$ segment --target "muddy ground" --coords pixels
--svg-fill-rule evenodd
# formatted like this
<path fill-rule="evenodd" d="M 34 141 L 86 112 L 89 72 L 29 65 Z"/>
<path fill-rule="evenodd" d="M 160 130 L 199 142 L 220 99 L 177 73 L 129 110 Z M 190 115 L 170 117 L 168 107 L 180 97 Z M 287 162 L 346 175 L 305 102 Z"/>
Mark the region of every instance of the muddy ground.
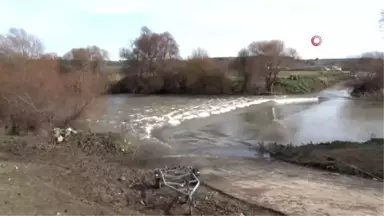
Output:
<path fill-rule="evenodd" d="M 18 137 L 4 136 L 0 137 L 0 214 L 24 214 L 91 215 L 131 214 L 146 215 L 181 215 L 188 214 L 189 210 L 188 205 L 182 205 L 175 201 L 176 194 L 167 188 L 154 189 L 153 169 L 145 166 L 145 159 L 137 159 L 144 156 L 134 147 L 121 150 L 120 146 L 124 144 L 124 140 L 119 138 L 117 134 L 94 134 L 90 133 L 76 135 L 63 143 L 57 144 L 42 137 Z M 239 200 L 203 185 L 199 189 L 197 193 L 197 206 L 193 213 L 199 215 L 283 215 L 277 212 Z"/>
<path fill-rule="evenodd" d="M 189 209 L 187 204 L 182 205 L 174 198 L 178 195 L 167 188 L 154 189 L 154 167 L 162 167 L 165 163 L 170 164 L 174 162 L 154 159 L 148 155 L 147 149 L 128 145 L 118 134 L 108 133 L 81 133 L 73 136 L 58 145 L 46 137 L 38 136 L 23 137 L 11 136 L 0 136 L 0 214 L 18 215 L 22 214 L 103 215 L 120 215 L 124 214 L 153 215 L 181 215 L 188 214 Z M 302 165 L 344 173 L 379 179 L 382 175 L 383 161 L 383 139 L 373 139 L 364 143 L 337 142 L 297 147 L 291 147 L 272 145 L 263 149 L 269 151 L 274 158 Z M 197 205 L 193 213 L 197 215 L 285 215 L 280 212 L 267 208 L 263 205 L 257 205 L 238 199 L 233 196 L 203 184 L 196 193 Z M 268 162 L 264 165 L 257 163 L 266 170 L 275 168 L 268 168 Z M 273 209 L 287 209 L 286 207 Z"/>
<path fill-rule="evenodd" d="M 260 145 L 258 149 L 269 153 L 273 158 L 304 166 L 351 175 L 356 175 L 361 177 L 380 180 L 382 181 L 384 177 L 383 170 L 383 155 L 384 139 L 371 139 L 363 143 L 340 141 L 336 141 L 327 143 L 311 144 L 303 145 L 299 146 L 271 144 L 269 145 Z"/>

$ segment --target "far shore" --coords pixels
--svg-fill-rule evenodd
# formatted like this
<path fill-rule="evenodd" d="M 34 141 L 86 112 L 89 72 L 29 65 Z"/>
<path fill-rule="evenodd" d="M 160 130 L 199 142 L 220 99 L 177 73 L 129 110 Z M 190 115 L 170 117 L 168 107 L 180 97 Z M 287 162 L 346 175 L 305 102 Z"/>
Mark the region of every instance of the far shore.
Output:
<path fill-rule="evenodd" d="M 228 77 L 226 82 L 217 86 L 211 82 L 206 84 L 202 83 L 197 83 L 193 85 L 182 86 L 182 83 L 178 88 L 168 86 L 160 80 L 166 79 L 160 76 L 147 78 L 139 84 L 135 77 L 120 75 L 117 77 L 110 75 L 110 87 L 108 91 L 109 94 L 120 94 L 124 93 L 137 94 L 147 94 L 166 95 L 170 94 L 181 95 L 285 95 L 290 94 L 294 95 L 299 94 L 315 93 L 334 86 L 337 85 L 346 83 L 346 80 L 351 80 L 355 79 L 348 74 L 338 71 L 281 71 L 276 79 L 276 82 L 272 91 L 266 91 L 264 87 L 263 88 L 265 80 L 261 77 L 255 84 L 251 83 L 245 84 L 242 76 Z"/>

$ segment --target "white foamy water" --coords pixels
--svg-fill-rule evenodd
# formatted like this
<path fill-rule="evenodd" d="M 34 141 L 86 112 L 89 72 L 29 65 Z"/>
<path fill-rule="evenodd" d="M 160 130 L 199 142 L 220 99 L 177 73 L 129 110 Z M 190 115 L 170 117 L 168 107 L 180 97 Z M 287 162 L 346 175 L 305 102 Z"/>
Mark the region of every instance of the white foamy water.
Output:
<path fill-rule="evenodd" d="M 129 104 L 129 109 L 125 106 L 120 106 L 120 108 L 124 107 L 124 110 L 120 110 L 118 103 L 114 108 L 112 107 L 109 114 L 105 114 L 102 119 L 96 119 L 92 116 L 88 118 L 88 121 L 94 124 L 105 124 L 110 126 L 112 125 L 117 130 L 126 130 L 136 135 L 141 139 L 153 139 L 152 133 L 156 128 L 160 128 L 164 126 L 176 126 L 186 121 L 194 119 L 203 119 L 229 112 L 239 109 L 264 103 L 271 102 L 278 104 L 309 103 L 318 102 L 318 97 L 292 97 L 282 96 L 280 97 L 243 97 L 221 98 L 184 98 L 181 100 L 174 99 L 169 101 L 167 97 L 160 101 L 153 100 L 153 104 L 147 103 L 151 99 L 147 99 L 145 104 L 137 103 L 133 104 Z M 141 99 L 134 98 L 136 101 Z"/>
<path fill-rule="evenodd" d="M 345 89 L 341 90 L 327 90 L 320 92 L 318 96 L 319 96 L 320 99 L 339 98 L 351 98 L 351 96 L 350 94 L 352 90 L 350 89 Z"/>
<path fill-rule="evenodd" d="M 249 157 L 254 154 L 248 149 L 259 142 L 293 143 L 298 144 L 310 142 L 325 142 L 341 139 L 355 141 L 365 140 L 372 136 L 381 138 L 383 129 L 383 115 L 381 103 L 366 102 L 346 99 L 349 92 L 336 92 L 329 91 L 320 93 L 320 98 L 311 96 L 283 96 L 217 97 L 155 96 L 133 96 L 125 95 L 109 96 L 98 99 L 93 106 L 90 106 L 84 116 L 90 124 L 92 131 L 113 131 L 126 133 L 129 140 L 141 139 L 140 144 L 163 144 L 157 146 L 161 149 L 165 146 L 172 147 L 165 150 L 166 154 L 184 156 L 205 155 L 244 156 Z"/>

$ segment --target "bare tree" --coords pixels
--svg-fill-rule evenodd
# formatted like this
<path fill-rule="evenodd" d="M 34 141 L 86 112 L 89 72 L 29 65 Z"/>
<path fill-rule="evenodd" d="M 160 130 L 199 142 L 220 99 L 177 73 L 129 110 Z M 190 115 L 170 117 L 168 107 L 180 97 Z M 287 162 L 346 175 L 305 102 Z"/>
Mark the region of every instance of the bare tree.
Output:
<path fill-rule="evenodd" d="M 130 67 L 136 66 L 138 70 L 147 72 L 148 73 L 155 72 L 158 67 L 163 65 L 166 60 L 177 58 L 179 57 L 179 48 L 177 43 L 173 37 L 169 32 L 157 33 L 152 32 L 149 28 L 143 27 L 141 30 L 141 35 L 133 41 L 130 48 L 125 48 L 121 49 L 120 56 L 128 63 Z"/>
<path fill-rule="evenodd" d="M 256 56 L 258 61 L 257 72 L 260 76 L 264 77 L 265 81 L 265 87 L 267 92 L 273 92 L 274 85 L 277 81 L 277 76 L 283 67 L 288 65 L 292 60 L 299 57 L 298 53 L 295 49 L 286 47 L 284 42 L 280 40 L 272 40 L 268 41 L 264 41 L 252 42 L 248 47 L 251 56 Z"/>
<path fill-rule="evenodd" d="M 56 54 L 50 53 L 44 54 L 42 42 L 36 37 L 28 33 L 22 29 L 11 29 L 7 35 L 0 35 L 0 54 L 8 60 L 6 61 L 0 61 L 0 123 L 9 126 L 11 132 L 16 133 L 22 131 L 27 131 L 37 129 L 45 125 L 49 125 L 59 123 L 64 123 L 69 120 L 76 118 L 90 101 L 105 91 L 105 82 L 93 73 L 76 73 L 58 74 L 58 58 Z M 87 82 L 79 82 L 79 76 Z M 79 92 L 78 88 L 88 90 Z M 90 49 L 92 54 L 96 49 Z"/>
<path fill-rule="evenodd" d="M 347 65 L 349 65 L 351 71 L 358 72 L 364 72 L 362 73 L 358 73 L 357 79 L 359 82 L 354 83 L 353 89 L 351 94 L 355 96 L 368 95 L 376 99 L 383 100 L 384 98 L 383 94 L 384 76 L 384 52 L 375 51 L 373 52 L 367 52 L 362 54 L 359 58 L 351 59 L 347 61 Z M 384 10 L 381 9 L 379 22 L 381 31 L 384 31 Z"/>
<path fill-rule="evenodd" d="M 194 50 L 193 49 L 192 54 L 190 58 L 209 58 L 209 54 L 208 53 L 205 49 L 201 48 L 198 48 Z"/>
<path fill-rule="evenodd" d="M 39 58 L 43 53 L 44 47 L 41 41 L 35 36 L 26 32 L 24 29 L 10 28 L 7 34 L 0 34 L 0 56 L 11 58 L 9 57 L 21 57 L 30 59 L 31 58 Z"/>
<path fill-rule="evenodd" d="M 176 41 L 173 37 L 169 32 L 158 33 L 152 32 L 148 27 L 142 27 L 140 36 L 131 43 L 131 47 L 127 48 L 122 48 L 120 52 L 121 59 L 124 59 L 123 73 L 125 73 L 129 76 L 134 76 L 138 85 L 138 88 L 142 88 L 144 84 L 141 82 L 145 79 L 152 77 L 157 76 L 167 68 L 167 63 L 172 62 L 170 61 L 179 58 L 179 47 Z"/>
<path fill-rule="evenodd" d="M 277 57 L 281 56 L 284 52 L 285 47 L 285 43 L 283 41 L 277 40 L 272 40 L 268 41 L 263 41 L 251 42 L 253 43 L 249 44 L 248 49 L 252 55 L 258 56 L 259 55 L 269 56 L 277 58 Z"/>
<path fill-rule="evenodd" d="M 286 52 L 287 57 L 290 57 L 294 59 L 299 59 L 301 58 L 297 50 L 293 48 L 288 48 L 287 47 Z"/>
<path fill-rule="evenodd" d="M 86 61 L 102 61 L 110 59 L 107 51 L 96 46 L 89 46 L 85 48 L 76 48 L 72 49 L 63 56 L 66 59 Z"/>
<path fill-rule="evenodd" d="M 249 51 L 247 48 L 242 48 L 238 53 L 237 57 L 230 63 L 229 68 L 235 70 L 239 75 L 243 77 L 243 84 L 240 91 L 245 92 L 247 89 L 247 87 L 250 83 L 250 77 L 252 69 L 252 60 L 253 60 Z"/>
<path fill-rule="evenodd" d="M 96 46 L 89 46 L 85 48 L 76 48 L 72 49 L 63 56 L 63 59 L 68 67 L 69 66 L 70 67 L 66 69 L 75 70 L 89 70 L 93 72 L 100 72 L 101 69 L 103 65 L 106 60 L 109 60 L 109 56 L 107 51 Z"/>
<path fill-rule="evenodd" d="M 247 49 L 243 48 L 238 53 L 238 55 L 234 62 L 233 62 L 236 69 L 240 71 L 241 73 L 245 73 L 247 72 L 247 68 L 249 61 L 250 53 Z"/>

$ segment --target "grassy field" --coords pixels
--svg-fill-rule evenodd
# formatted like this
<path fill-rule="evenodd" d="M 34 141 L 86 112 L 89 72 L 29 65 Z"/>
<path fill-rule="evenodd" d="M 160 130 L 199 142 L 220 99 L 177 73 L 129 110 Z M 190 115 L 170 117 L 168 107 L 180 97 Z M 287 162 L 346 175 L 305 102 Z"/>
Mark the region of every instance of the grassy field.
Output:
<path fill-rule="evenodd" d="M 349 77 L 348 74 L 340 71 L 281 71 L 278 76 L 280 80 L 276 90 L 278 92 L 283 92 L 289 94 L 296 94 L 317 92 L 336 84 L 343 80 L 347 79 Z"/>
<path fill-rule="evenodd" d="M 334 76 L 342 75 L 346 74 L 340 71 L 282 71 L 277 75 L 282 78 L 288 77 L 293 75 L 296 76 L 325 76 L 323 77 Z"/>

